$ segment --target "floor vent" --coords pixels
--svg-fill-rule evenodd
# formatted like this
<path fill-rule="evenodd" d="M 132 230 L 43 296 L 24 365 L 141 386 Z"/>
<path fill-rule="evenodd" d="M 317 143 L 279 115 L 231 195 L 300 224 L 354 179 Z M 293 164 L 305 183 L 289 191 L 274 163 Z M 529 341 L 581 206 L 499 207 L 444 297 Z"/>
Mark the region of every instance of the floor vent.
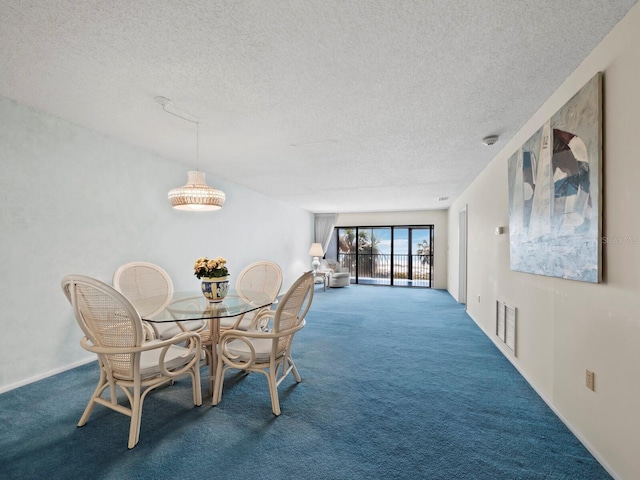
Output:
<path fill-rule="evenodd" d="M 496 335 L 513 353 L 516 357 L 516 307 L 515 307 L 497 299 L 496 304 Z"/>

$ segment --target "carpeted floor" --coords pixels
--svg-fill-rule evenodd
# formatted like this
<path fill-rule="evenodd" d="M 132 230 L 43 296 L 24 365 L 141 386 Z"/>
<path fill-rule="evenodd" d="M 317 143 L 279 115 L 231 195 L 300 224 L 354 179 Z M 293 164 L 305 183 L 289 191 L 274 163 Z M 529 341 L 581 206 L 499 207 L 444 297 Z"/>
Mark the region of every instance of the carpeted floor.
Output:
<path fill-rule="evenodd" d="M 306 326 L 294 339 L 294 358 L 304 381 L 297 385 L 290 376 L 280 387 L 281 417 L 272 415 L 266 381 L 262 375 L 228 374 L 221 404 L 212 408 L 203 366 L 204 406 L 193 407 L 189 382 L 186 378 L 150 394 L 144 404 L 140 443 L 131 451 L 127 450 L 128 418 L 97 405 L 88 424 L 80 429 L 75 426 L 96 384 L 98 372 L 94 363 L 0 395 L 0 478 L 5 479 L 248 479 L 564 479 L 568 480 L 609 479 L 608 474 L 551 411 L 453 299 L 445 291 L 354 285 L 324 292 L 318 285 Z"/>

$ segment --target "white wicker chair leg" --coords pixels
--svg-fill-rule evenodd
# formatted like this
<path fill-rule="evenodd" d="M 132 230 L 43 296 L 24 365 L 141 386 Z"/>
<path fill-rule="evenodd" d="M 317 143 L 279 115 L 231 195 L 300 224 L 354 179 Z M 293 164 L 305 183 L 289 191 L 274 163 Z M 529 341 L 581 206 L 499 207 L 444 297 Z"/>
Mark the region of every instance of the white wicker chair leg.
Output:
<path fill-rule="evenodd" d="M 128 444 L 128 448 L 131 449 L 135 447 L 139 440 L 140 426 L 142 409 L 141 406 L 140 389 L 134 387 L 133 402 L 131 406 L 131 416 L 129 438 Z"/>
<path fill-rule="evenodd" d="M 293 361 L 291 357 L 287 357 L 287 363 L 289 363 L 292 372 L 295 380 L 299 384 L 302 380 Z"/>
<path fill-rule="evenodd" d="M 279 416 L 281 413 L 278 394 L 277 387 L 276 371 L 270 370 L 267 376 L 268 380 L 269 387 L 272 406 L 272 410 L 275 416 Z"/>
<path fill-rule="evenodd" d="M 213 392 L 212 399 L 212 405 L 214 406 L 218 405 L 221 400 L 224 378 L 223 362 L 219 361 L 217 366 Z"/>
<path fill-rule="evenodd" d="M 106 375 L 102 367 L 100 371 L 100 376 L 98 384 L 91 397 L 77 425 L 79 427 L 84 426 L 90 417 L 96 402 L 95 403 L 95 398 L 98 398 L 104 390 L 107 383 L 106 379 Z"/>
<path fill-rule="evenodd" d="M 197 407 L 202 405 L 202 392 L 200 386 L 199 388 L 200 382 L 200 378 L 199 361 L 194 364 L 193 371 L 191 375 L 192 385 L 194 403 Z"/>

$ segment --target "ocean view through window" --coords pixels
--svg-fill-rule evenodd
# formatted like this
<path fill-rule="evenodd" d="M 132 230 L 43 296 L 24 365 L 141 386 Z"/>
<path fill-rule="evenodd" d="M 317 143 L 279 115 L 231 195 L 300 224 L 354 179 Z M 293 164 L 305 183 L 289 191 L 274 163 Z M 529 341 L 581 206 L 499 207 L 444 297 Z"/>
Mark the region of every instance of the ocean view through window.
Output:
<path fill-rule="evenodd" d="M 336 227 L 332 240 L 338 260 L 341 266 L 349 269 L 351 276 L 351 283 L 361 284 L 424 287 L 430 288 L 433 283 L 433 240 L 434 230 L 433 225 L 421 225 L 417 226 L 374 226 Z"/>

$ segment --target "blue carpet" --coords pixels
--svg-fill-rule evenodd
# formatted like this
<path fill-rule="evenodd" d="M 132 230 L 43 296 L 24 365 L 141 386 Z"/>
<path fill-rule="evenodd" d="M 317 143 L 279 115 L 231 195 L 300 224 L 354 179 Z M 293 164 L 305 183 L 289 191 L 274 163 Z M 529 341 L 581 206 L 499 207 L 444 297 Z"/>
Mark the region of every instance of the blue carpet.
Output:
<path fill-rule="evenodd" d="M 97 405 L 86 427 L 75 427 L 98 379 L 97 366 L 90 364 L 0 395 L 0 478 L 7 479 L 197 479 L 493 479 L 609 479 L 609 475 L 552 412 L 453 299 L 444 291 L 352 285 L 344 289 L 317 290 L 305 328 L 295 336 L 293 355 L 304 382 L 296 384 L 290 376 L 279 388 L 282 414 L 276 418 L 271 411 L 266 379 L 262 375 L 227 373 L 222 403 L 212 408 L 203 366 L 204 406 L 193 407 L 189 382 L 186 378 L 150 394 L 144 404 L 140 442 L 133 451 L 127 450 L 128 418 Z"/>

